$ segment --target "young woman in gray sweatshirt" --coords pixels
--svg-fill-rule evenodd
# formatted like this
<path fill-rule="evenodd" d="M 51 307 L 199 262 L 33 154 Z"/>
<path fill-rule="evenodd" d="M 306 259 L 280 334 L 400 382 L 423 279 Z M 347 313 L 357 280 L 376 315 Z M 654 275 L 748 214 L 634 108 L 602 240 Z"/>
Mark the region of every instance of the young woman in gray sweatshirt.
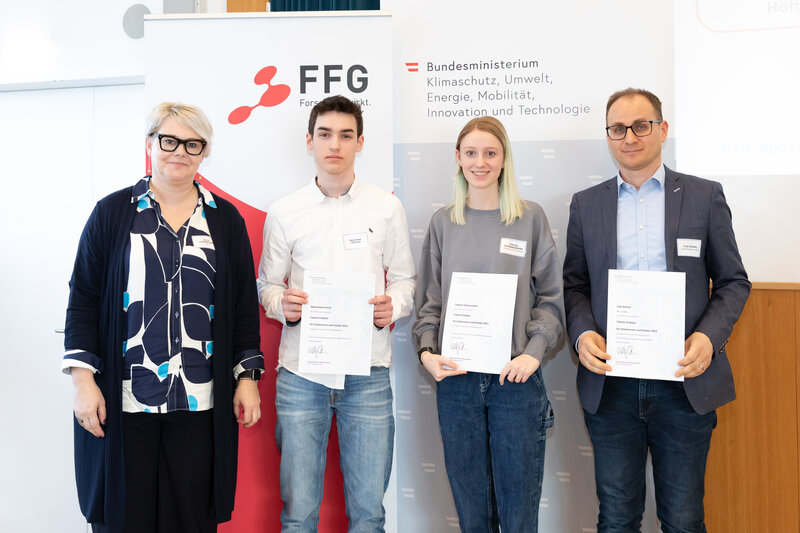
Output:
<path fill-rule="evenodd" d="M 504 533 L 537 531 L 539 502 L 541 493 L 546 431 L 554 421 L 539 367 L 544 356 L 555 347 L 563 330 L 564 317 L 561 269 L 548 221 L 540 205 L 521 199 L 514 175 L 510 142 L 502 123 L 489 116 L 472 119 L 460 132 L 456 145 L 458 167 L 452 204 L 437 211 L 431 219 L 420 259 L 415 299 L 418 318 L 412 330 L 420 361 L 437 381 L 437 403 L 447 471 L 462 531 L 495 531 L 499 522 Z M 516 274 L 517 282 L 509 359 L 499 375 L 462 371 L 455 362 L 440 354 L 451 279 L 453 272 Z"/>

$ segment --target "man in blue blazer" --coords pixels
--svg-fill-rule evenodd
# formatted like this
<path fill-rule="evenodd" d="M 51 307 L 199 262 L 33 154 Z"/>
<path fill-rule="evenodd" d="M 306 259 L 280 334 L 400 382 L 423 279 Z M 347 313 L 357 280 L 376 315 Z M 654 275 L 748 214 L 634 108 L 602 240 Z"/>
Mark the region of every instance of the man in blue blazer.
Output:
<path fill-rule="evenodd" d="M 619 166 L 618 176 L 572 196 L 564 271 L 564 291 L 569 335 L 579 355 L 578 390 L 594 452 L 597 493 L 600 505 L 597 532 L 639 531 L 645 503 L 645 468 L 648 450 L 652 457 L 658 517 L 664 532 L 704 532 L 704 476 L 711 435 L 716 422 L 715 409 L 735 398 L 732 372 L 724 347 L 747 299 L 751 287 L 736 244 L 730 211 L 719 183 L 672 171 L 662 164 L 661 147 L 667 136 L 668 124 L 663 119 L 660 100 L 647 90 L 626 89 L 610 96 L 606 112 L 608 145 Z M 606 350 L 608 269 L 646 270 L 685 272 L 685 354 L 675 375 L 685 381 L 650 380 L 605 376 L 615 363 Z"/>

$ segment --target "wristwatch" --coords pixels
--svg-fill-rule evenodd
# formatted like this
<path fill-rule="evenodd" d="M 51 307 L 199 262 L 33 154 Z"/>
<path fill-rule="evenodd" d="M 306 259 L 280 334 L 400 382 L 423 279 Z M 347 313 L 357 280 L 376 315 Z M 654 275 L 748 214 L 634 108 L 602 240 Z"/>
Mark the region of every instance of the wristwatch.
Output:
<path fill-rule="evenodd" d="M 422 364 L 421 357 L 422 353 L 426 352 L 427 351 L 431 353 L 434 353 L 434 348 L 426 346 L 419 349 L 417 353 L 420 364 Z"/>
<path fill-rule="evenodd" d="M 255 381 L 259 381 L 261 377 L 262 372 L 258 369 L 249 369 L 241 372 L 236 380 L 241 380 L 242 378 L 246 378 Z"/>

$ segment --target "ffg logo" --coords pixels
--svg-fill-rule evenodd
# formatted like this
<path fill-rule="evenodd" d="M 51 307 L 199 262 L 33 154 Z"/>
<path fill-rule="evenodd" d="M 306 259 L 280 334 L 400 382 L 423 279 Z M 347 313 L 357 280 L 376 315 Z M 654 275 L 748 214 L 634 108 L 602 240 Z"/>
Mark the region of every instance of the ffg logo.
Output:
<path fill-rule="evenodd" d="M 331 94 L 333 86 L 341 84 L 342 80 L 341 74 L 344 69 L 344 65 L 300 65 L 300 94 L 306 94 L 309 85 L 317 84 L 319 81 L 317 77 L 321 67 L 322 72 L 323 94 Z M 345 80 L 348 91 L 358 94 L 363 92 L 367 89 L 369 80 L 368 81 L 367 70 L 363 65 L 356 64 L 349 67 L 346 72 Z"/>
<path fill-rule="evenodd" d="M 300 94 L 306 94 L 310 86 L 320 83 L 319 74 L 325 95 L 342 91 L 336 87 L 344 83 L 350 93 L 358 94 L 364 92 L 368 87 L 369 82 L 367 68 L 360 64 L 354 64 L 345 69 L 344 65 L 299 65 L 299 74 Z M 287 84 L 272 84 L 272 79 L 277 75 L 277 66 L 266 66 L 258 71 L 253 80 L 256 85 L 267 85 L 266 89 L 257 103 L 252 106 L 239 106 L 228 115 L 228 122 L 233 125 L 241 124 L 248 119 L 253 111 L 259 107 L 274 107 L 284 102 L 290 95 L 291 89 Z M 316 103 L 301 100 L 301 105 L 312 105 Z"/>

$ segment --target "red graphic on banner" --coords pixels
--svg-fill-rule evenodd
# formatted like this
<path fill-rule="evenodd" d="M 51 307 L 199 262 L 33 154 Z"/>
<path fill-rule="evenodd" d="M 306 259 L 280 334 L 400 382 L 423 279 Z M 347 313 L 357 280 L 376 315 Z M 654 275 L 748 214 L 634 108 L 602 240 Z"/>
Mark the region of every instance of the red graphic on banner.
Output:
<path fill-rule="evenodd" d="M 410 72 L 418 72 L 418 68 L 419 64 L 418 62 L 406 62 L 405 65 L 409 73 Z"/>
<path fill-rule="evenodd" d="M 281 530 L 280 517 L 281 506 L 279 472 L 280 453 L 277 448 L 274 430 L 276 421 L 275 402 L 275 383 L 277 374 L 278 350 L 281 334 L 281 324 L 268 318 L 261 312 L 260 335 L 266 371 L 258 385 L 261 396 L 262 418 L 254 427 L 239 430 L 239 463 L 235 507 L 231 521 L 219 525 L 219 533 L 277 533 Z M 319 533 L 343 533 L 348 529 L 344 508 L 343 479 L 339 463 L 338 439 L 335 420 L 332 424 L 327 453 L 323 500 L 320 510 L 320 521 L 318 529 Z M 256 270 L 261 256 L 263 228 L 267 213 L 227 193 L 198 173 L 196 179 L 208 190 L 233 203 L 245 221 L 254 258 L 254 266 Z"/>
<path fill-rule="evenodd" d="M 235 109 L 229 114 L 228 123 L 235 125 L 240 124 L 249 118 L 252 111 L 258 107 L 273 107 L 278 105 L 285 101 L 290 94 L 291 90 L 289 86 L 284 84 L 275 85 L 271 85 L 271 81 L 277 72 L 276 66 L 268 66 L 261 69 L 254 77 L 254 83 L 257 85 L 267 85 L 267 89 L 262 95 L 258 103 L 253 106 L 242 106 Z"/>

